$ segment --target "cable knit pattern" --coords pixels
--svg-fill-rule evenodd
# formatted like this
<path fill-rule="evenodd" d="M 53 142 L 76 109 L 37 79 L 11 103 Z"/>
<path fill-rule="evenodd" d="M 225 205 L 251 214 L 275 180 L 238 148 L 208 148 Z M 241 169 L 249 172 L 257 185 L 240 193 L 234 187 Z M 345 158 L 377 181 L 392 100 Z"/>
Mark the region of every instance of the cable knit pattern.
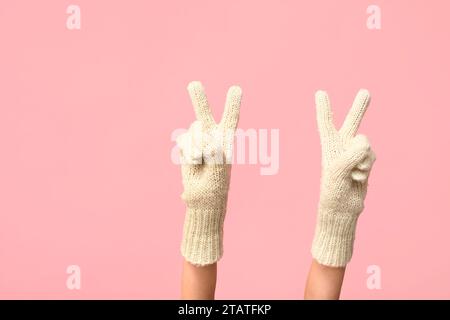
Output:
<path fill-rule="evenodd" d="M 226 211 L 229 185 L 234 134 L 238 122 L 241 96 L 241 89 L 236 86 L 231 87 L 228 92 L 223 116 L 220 123 L 216 124 L 213 118 L 201 83 L 194 81 L 187 86 L 196 113 L 197 121 L 192 123 L 187 133 L 179 136 L 177 142 L 181 152 L 182 170 L 182 179 L 184 190 L 182 196 L 187 208 L 185 219 L 181 249 L 182 254 L 186 260 L 195 265 L 202 266 L 212 264 L 218 261 L 223 256 L 223 228 Z"/>
<path fill-rule="evenodd" d="M 316 92 L 316 100 L 317 118 L 322 148 L 322 168 L 321 189 L 315 234 L 312 246 L 312 256 L 321 264 L 334 267 L 343 267 L 349 262 L 352 256 L 357 220 L 364 207 L 364 200 L 367 192 L 368 180 L 371 169 L 375 159 L 375 155 L 370 146 L 368 139 L 362 135 L 355 135 L 369 103 L 370 98 L 368 90 L 361 89 L 358 93 L 341 129 L 337 130 L 333 124 L 332 113 L 327 93 L 323 91 Z"/>

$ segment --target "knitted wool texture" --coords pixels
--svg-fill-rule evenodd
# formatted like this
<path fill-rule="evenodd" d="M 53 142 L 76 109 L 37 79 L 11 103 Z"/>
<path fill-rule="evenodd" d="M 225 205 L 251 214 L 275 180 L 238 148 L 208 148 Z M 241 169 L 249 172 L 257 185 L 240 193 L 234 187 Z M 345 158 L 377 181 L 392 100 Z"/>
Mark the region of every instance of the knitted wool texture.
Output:
<path fill-rule="evenodd" d="M 370 171 L 375 160 L 375 155 L 370 146 L 368 139 L 362 135 L 355 135 L 369 103 L 370 98 L 368 90 L 361 89 L 358 93 L 350 110 L 341 128 L 337 130 L 333 124 L 332 113 L 327 93 L 323 91 L 318 91 L 315 97 L 316 101 L 317 119 L 322 149 L 322 169 L 321 188 L 316 229 L 311 251 L 314 258 L 321 264 L 334 267 L 343 267 L 351 260 L 357 220 L 364 207 L 364 200 L 366 196 Z"/>
<path fill-rule="evenodd" d="M 185 218 L 181 248 L 181 252 L 185 259 L 195 265 L 202 266 L 212 264 L 218 261 L 223 256 L 223 228 L 226 211 L 229 185 L 234 134 L 238 123 L 241 97 L 241 89 L 233 85 L 228 92 L 223 116 L 219 124 L 214 121 L 204 90 L 200 82 L 193 81 L 188 86 L 188 91 L 195 110 L 197 121 L 193 122 L 187 132 L 177 138 L 177 143 L 181 153 L 181 163 L 182 181 L 184 189 L 182 196 L 187 208 Z"/>

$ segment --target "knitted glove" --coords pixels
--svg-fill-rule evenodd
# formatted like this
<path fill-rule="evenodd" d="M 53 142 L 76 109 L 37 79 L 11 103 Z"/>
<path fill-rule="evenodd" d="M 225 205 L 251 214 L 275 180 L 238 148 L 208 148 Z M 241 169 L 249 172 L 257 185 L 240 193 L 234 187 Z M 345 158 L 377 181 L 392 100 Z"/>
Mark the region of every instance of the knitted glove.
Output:
<path fill-rule="evenodd" d="M 375 160 L 375 154 L 371 149 L 368 139 L 362 135 L 355 135 L 371 98 L 368 91 L 362 89 L 358 93 L 350 110 L 341 128 L 337 130 L 333 124 L 332 113 L 327 93 L 323 91 L 318 91 L 315 96 L 317 113 L 317 119 L 322 149 L 322 168 L 321 189 L 315 234 L 312 246 L 312 254 L 315 260 L 324 265 L 335 267 L 343 267 L 351 260 L 357 220 L 364 207 L 364 201 L 367 191 L 368 179 L 372 165 Z"/>
<path fill-rule="evenodd" d="M 181 152 L 183 192 L 182 196 L 187 208 L 184 225 L 181 249 L 182 254 L 186 260 L 195 265 L 201 266 L 215 263 L 223 256 L 223 226 L 226 212 L 227 198 L 230 180 L 230 174 L 234 134 L 238 123 L 241 97 L 241 89 L 236 86 L 231 87 L 228 92 L 223 116 L 220 123 L 216 124 L 211 113 L 201 82 L 192 82 L 187 86 L 195 111 L 197 120 L 190 127 L 188 131 L 177 138 L 177 143 Z"/>

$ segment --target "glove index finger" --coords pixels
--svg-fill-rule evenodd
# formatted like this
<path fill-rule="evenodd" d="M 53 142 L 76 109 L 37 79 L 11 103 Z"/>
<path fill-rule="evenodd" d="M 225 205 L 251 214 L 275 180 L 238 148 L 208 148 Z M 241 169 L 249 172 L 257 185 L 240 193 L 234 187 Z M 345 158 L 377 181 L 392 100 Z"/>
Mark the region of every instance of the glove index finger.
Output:
<path fill-rule="evenodd" d="M 225 105 L 221 121 L 222 128 L 226 129 L 235 130 L 237 127 L 239 119 L 242 91 L 239 86 L 233 86 L 228 89 Z"/>
<path fill-rule="evenodd" d="M 333 123 L 333 117 L 330 103 L 329 98 L 327 92 L 320 90 L 318 90 L 315 94 L 316 113 L 317 119 L 317 123 L 320 136 L 323 145 L 329 138 L 329 137 L 335 134 L 336 130 Z"/>
<path fill-rule="evenodd" d="M 199 120 L 202 124 L 204 129 L 208 130 L 212 128 L 216 125 L 212 115 L 206 95 L 204 89 L 202 85 L 199 81 L 193 81 L 189 83 L 187 88 L 193 105 L 197 120 Z"/>
<path fill-rule="evenodd" d="M 360 89 L 355 98 L 351 108 L 346 117 L 340 131 L 347 140 L 352 138 L 356 133 L 359 127 L 363 117 L 365 113 L 370 102 L 370 94 L 368 90 L 364 89 Z"/>

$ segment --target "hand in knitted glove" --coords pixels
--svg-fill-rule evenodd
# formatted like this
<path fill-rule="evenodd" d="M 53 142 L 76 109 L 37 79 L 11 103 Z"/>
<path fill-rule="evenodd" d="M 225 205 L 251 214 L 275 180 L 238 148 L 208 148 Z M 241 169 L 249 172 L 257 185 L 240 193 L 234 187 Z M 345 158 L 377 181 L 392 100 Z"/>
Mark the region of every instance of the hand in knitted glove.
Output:
<path fill-rule="evenodd" d="M 226 210 L 228 190 L 229 186 L 234 134 L 238 123 L 241 97 L 241 89 L 234 85 L 228 91 L 225 108 L 220 123 L 216 124 L 211 113 L 204 90 L 200 82 L 192 82 L 187 86 L 195 111 L 197 120 L 190 127 L 188 131 L 177 138 L 177 144 L 181 151 L 182 173 L 182 178 L 184 189 L 182 196 L 187 208 L 182 239 L 181 251 L 186 260 L 195 265 L 201 266 L 216 263 L 223 255 L 223 226 Z"/>
<path fill-rule="evenodd" d="M 317 119 L 322 149 L 322 169 L 321 190 L 316 228 L 312 248 L 312 256 L 321 264 L 334 267 L 343 267 L 351 260 L 357 220 L 364 207 L 364 201 L 367 191 L 368 179 L 372 165 L 375 160 L 375 154 L 371 149 L 367 137 L 360 135 L 355 135 L 371 98 L 368 91 L 362 89 L 358 93 L 350 110 L 341 128 L 337 130 L 333 124 L 332 113 L 327 93 L 323 91 L 318 91 L 315 96 L 317 113 Z"/>

